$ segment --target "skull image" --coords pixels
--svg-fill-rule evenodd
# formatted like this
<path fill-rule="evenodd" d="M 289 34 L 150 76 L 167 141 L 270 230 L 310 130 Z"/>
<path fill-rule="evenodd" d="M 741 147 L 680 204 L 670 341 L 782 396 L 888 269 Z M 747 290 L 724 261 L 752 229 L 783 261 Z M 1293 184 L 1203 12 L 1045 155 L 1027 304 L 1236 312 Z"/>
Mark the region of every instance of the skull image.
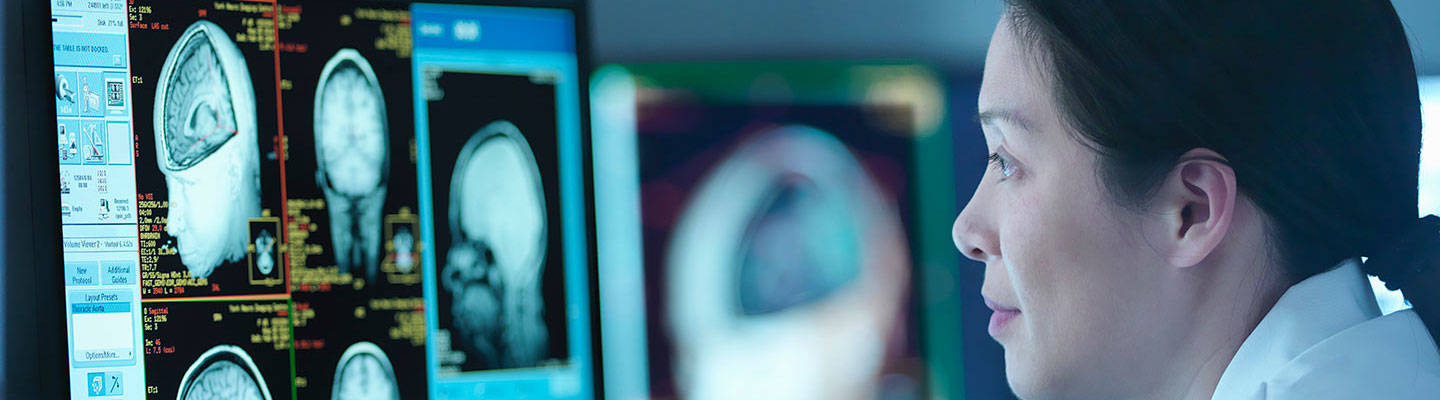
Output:
<path fill-rule="evenodd" d="M 153 119 L 158 166 L 165 176 L 169 203 L 166 231 L 176 239 L 179 256 L 192 277 L 205 278 L 221 263 L 239 261 L 245 254 L 248 241 L 248 218 L 260 217 L 259 162 L 255 98 L 248 69 L 238 47 L 218 25 L 202 20 L 189 26 L 170 50 L 163 65 L 157 86 Z"/>
<path fill-rule="evenodd" d="M 846 146 L 828 133 L 806 126 L 792 125 L 763 130 L 742 143 L 703 178 L 676 223 L 666 258 L 665 310 L 675 347 L 674 370 L 680 398 L 697 399 L 767 398 L 863 398 L 875 395 L 888 339 L 905 303 L 910 264 L 905 232 L 892 197 L 883 192 Z"/>
<path fill-rule="evenodd" d="M 314 114 L 314 129 L 317 166 L 316 179 L 326 198 L 332 243 L 339 270 L 373 280 L 376 276 L 380 259 L 382 210 L 386 194 L 389 168 L 388 129 L 384 98 L 372 67 L 355 49 L 341 49 L 327 62 L 321 74 L 315 97 Z"/>
<path fill-rule="evenodd" d="M 476 357 L 488 368 L 534 366 L 546 356 L 548 334 L 542 317 L 543 303 L 540 284 L 547 242 L 545 197 L 537 164 L 529 145 L 516 126 L 506 121 L 497 121 L 486 126 L 473 135 L 460 152 L 452 177 L 448 217 L 453 241 L 440 277 L 443 285 L 453 296 L 451 305 L 457 339 L 468 357 Z"/>

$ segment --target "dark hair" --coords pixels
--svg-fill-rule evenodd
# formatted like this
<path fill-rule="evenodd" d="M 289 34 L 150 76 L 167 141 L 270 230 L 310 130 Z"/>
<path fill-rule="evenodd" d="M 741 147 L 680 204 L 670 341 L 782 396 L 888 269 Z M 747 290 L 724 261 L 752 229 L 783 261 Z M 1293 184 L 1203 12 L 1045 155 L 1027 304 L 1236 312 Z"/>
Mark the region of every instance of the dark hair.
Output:
<path fill-rule="evenodd" d="M 1043 70 L 1051 76 L 1058 106 L 1080 141 L 1097 150 L 1110 191 L 1124 205 L 1141 207 L 1184 152 L 1205 147 L 1222 155 L 1234 171 L 1239 189 L 1269 217 L 1276 251 L 1294 281 L 1323 272 L 1345 259 L 1382 253 L 1416 225 L 1418 171 L 1421 124 L 1417 78 L 1411 52 L 1400 20 L 1389 0 L 1009 0 L 1007 14 L 1017 34 L 1034 45 Z M 1391 281 L 1391 274 L 1366 262 L 1366 271 Z M 1436 310 L 1440 304 L 1421 304 L 1412 296 L 1417 311 Z M 1440 333 L 1434 317 L 1426 319 L 1433 335 Z M 1413 291 L 1434 292 L 1440 287 L 1417 288 Z"/>

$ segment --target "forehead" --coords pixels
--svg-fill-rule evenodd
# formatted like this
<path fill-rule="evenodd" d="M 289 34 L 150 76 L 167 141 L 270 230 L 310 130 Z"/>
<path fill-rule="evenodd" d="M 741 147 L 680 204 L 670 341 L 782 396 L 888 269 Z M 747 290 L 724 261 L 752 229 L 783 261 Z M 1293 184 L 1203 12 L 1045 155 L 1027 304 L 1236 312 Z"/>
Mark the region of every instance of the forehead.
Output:
<path fill-rule="evenodd" d="M 1048 81 L 1039 63 L 1041 59 L 1030 45 L 1029 40 L 1018 35 L 1012 24 L 1012 18 L 1008 16 L 1001 19 L 993 34 L 987 54 L 978 104 L 980 111 L 995 110 L 1005 110 L 1033 115 L 1036 111 L 1045 110 L 1050 103 L 1050 94 L 1048 90 Z"/>

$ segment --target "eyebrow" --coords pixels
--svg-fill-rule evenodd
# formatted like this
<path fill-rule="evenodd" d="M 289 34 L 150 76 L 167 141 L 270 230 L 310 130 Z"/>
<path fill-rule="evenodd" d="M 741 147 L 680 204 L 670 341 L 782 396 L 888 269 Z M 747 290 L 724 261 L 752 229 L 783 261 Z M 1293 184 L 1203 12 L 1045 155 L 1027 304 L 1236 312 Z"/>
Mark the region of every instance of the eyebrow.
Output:
<path fill-rule="evenodd" d="M 992 125 L 997 121 L 1007 121 L 1026 131 L 1032 131 L 1033 125 L 1025 118 L 1014 111 L 1003 109 L 998 109 L 994 110 L 983 110 L 975 114 L 974 121 L 983 125 Z"/>

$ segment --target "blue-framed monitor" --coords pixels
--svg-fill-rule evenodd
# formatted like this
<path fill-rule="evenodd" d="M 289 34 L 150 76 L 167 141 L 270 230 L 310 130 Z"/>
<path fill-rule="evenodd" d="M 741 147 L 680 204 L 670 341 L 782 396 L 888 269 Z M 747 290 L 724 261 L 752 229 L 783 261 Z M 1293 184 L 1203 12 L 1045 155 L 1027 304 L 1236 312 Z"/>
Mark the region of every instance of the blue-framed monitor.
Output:
<path fill-rule="evenodd" d="M 416 121 L 420 164 L 421 226 L 433 250 L 424 254 L 425 297 L 428 372 L 431 398 L 591 398 L 591 362 L 587 248 L 581 124 L 579 67 L 575 54 L 574 15 L 558 10 L 416 4 L 412 9 L 415 45 L 413 56 Z M 501 315 L 499 320 L 473 320 L 475 315 Z M 499 323 L 503 331 L 487 326 Z"/>
<path fill-rule="evenodd" d="M 413 2 L 389 0 L 325 3 L 291 1 L 51 0 L 7 3 L 26 46 L 19 62 L 32 82 L 7 82 L 9 111 L 5 129 L 35 134 L 5 136 L 8 161 L 6 211 L 30 210 L 7 224 L 6 271 L 27 283 L 6 282 L 6 302 L 29 297 L 34 307 L 7 307 L 5 375 L 10 383 L 6 397 L 83 399 L 216 398 L 453 398 L 587 399 L 597 392 L 594 271 L 595 241 L 589 155 L 585 5 L 582 0 Z"/>

